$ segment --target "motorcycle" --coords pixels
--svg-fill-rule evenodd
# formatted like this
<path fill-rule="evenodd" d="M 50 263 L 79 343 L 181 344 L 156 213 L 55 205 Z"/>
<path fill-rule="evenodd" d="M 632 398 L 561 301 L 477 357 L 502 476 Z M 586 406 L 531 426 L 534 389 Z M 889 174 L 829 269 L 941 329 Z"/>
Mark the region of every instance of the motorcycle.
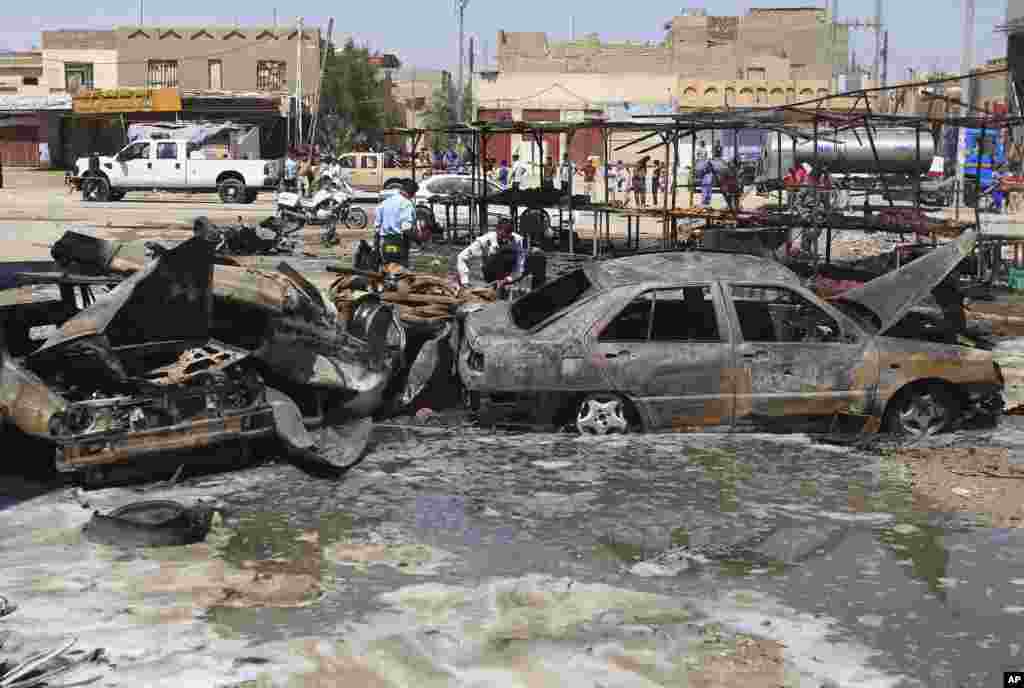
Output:
<path fill-rule="evenodd" d="M 195 235 L 200 236 L 213 245 L 215 253 L 223 255 L 258 255 L 291 254 L 301 247 L 302 240 L 293 236 L 303 228 L 301 224 L 290 225 L 275 217 L 266 218 L 258 226 L 246 225 L 240 216 L 236 225 L 213 225 L 205 218 L 196 219 L 193 230 Z"/>
<path fill-rule="evenodd" d="M 309 198 L 303 198 L 297 193 L 280 191 L 277 195 L 277 216 L 283 220 L 292 220 L 305 224 L 323 225 L 325 229 L 321 234 L 321 240 L 325 243 L 332 243 L 336 241 L 336 226 L 341 223 L 352 229 L 364 229 L 368 224 L 368 215 L 364 209 L 351 205 L 355 193 L 344 180 L 337 180 L 326 176 L 321 178 L 320 188 Z"/>

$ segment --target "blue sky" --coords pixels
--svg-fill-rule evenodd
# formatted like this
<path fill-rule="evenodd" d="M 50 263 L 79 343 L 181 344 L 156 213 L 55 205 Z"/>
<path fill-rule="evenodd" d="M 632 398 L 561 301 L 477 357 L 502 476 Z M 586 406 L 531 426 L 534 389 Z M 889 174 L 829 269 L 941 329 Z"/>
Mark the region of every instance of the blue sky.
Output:
<path fill-rule="evenodd" d="M 350 35 L 376 49 L 396 53 L 407 67 L 452 69 L 458 60 L 457 33 L 453 0 L 393 0 L 389 2 L 307 0 L 299 4 L 259 0 L 215 4 L 221 12 L 209 15 L 210 1 L 180 0 L 173 2 L 145 1 L 146 24 L 271 23 L 276 6 L 280 23 L 293 23 L 297 12 L 302 12 L 307 23 L 326 26 L 328 16 L 335 13 L 335 35 Z M 700 3 L 683 0 L 470 0 L 466 12 L 466 28 L 493 57 L 498 30 L 523 31 L 546 30 L 552 39 L 568 38 L 574 24 L 576 34 L 595 32 L 608 40 L 661 40 L 663 23 L 683 7 L 700 7 Z M 927 70 L 934 68 L 959 71 L 961 8 L 959 0 L 886 0 L 885 19 L 890 31 L 890 79 L 906 77 L 908 67 Z M 75 0 L 45 0 L 39 5 L 9 1 L 0 30 L 0 48 L 25 49 L 39 43 L 40 30 L 63 28 L 106 28 L 138 22 L 138 0 L 100 0 L 104 7 L 86 15 L 81 11 L 92 3 Z M 1005 54 L 1005 38 L 992 30 L 1004 20 L 1006 0 L 976 0 L 976 54 L 978 62 Z M 743 14 L 749 7 L 825 4 L 825 0 L 767 0 L 719 0 L 703 5 L 711 15 Z M 840 15 L 845 18 L 871 18 L 875 0 L 840 0 Z M 870 62 L 873 55 L 873 32 L 856 31 L 854 40 L 859 62 Z M 45 14 L 31 14 L 44 8 Z"/>

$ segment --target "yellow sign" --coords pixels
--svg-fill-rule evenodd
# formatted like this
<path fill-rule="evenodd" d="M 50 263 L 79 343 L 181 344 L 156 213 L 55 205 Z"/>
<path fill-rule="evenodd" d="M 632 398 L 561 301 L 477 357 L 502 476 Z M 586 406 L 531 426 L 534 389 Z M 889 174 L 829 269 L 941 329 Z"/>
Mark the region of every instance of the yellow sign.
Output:
<path fill-rule="evenodd" d="M 121 88 L 117 89 L 96 90 L 86 91 L 73 97 L 73 112 L 82 114 L 91 113 L 154 112 L 180 112 L 182 108 L 180 94 L 176 88 L 141 89 Z"/>

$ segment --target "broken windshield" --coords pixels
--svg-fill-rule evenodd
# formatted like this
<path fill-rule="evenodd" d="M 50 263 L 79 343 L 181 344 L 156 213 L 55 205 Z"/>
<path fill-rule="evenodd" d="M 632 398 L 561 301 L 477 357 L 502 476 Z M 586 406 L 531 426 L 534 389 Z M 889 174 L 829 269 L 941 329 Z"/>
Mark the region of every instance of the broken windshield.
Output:
<path fill-rule="evenodd" d="M 591 284 L 583 270 L 576 270 L 562 276 L 522 297 L 511 306 L 511 316 L 515 325 L 521 329 L 527 330 L 532 328 L 575 303 L 590 289 Z"/>

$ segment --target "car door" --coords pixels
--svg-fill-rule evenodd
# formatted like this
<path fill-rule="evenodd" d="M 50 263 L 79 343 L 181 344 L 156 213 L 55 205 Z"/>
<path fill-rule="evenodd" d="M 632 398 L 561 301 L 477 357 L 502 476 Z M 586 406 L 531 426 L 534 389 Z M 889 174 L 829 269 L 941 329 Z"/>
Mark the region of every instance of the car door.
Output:
<path fill-rule="evenodd" d="M 715 284 L 705 283 L 666 289 L 652 289 L 640 294 L 612 317 L 596 336 L 591 359 L 600 369 L 608 389 L 625 395 L 634 403 L 647 428 L 683 431 L 694 429 L 729 429 L 733 421 L 732 356 L 730 332 L 719 289 Z"/>
<path fill-rule="evenodd" d="M 127 187 L 143 187 L 150 183 L 150 174 L 152 165 L 151 154 L 151 143 L 146 141 L 136 143 L 124 149 L 118 157 L 122 170 L 121 176 L 123 181 L 120 185 Z"/>
<path fill-rule="evenodd" d="M 871 340 L 845 317 L 806 291 L 790 285 L 735 283 L 725 285 L 725 295 L 737 340 L 735 348 L 737 379 L 735 414 L 737 428 L 768 430 L 818 429 L 829 426 L 838 415 L 863 415 L 877 386 L 878 374 L 877 363 L 871 353 Z"/>
<path fill-rule="evenodd" d="M 157 141 L 155 145 L 155 154 L 150 171 L 150 180 L 154 187 L 162 187 L 179 188 L 186 186 L 186 172 L 183 151 L 180 150 L 182 144 L 172 141 Z"/>
<path fill-rule="evenodd" d="M 378 168 L 378 156 L 374 154 L 361 154 L 359 157 L 359 166 L 354 175 L 359 185 L 366 189 L 379 190 L 382 185 Z"/>
<path fill-rule="evenodd" d="M 348 177 L 349 184 L 356 188 L 361 188 L 357 180 L 357 176 L 359 164 L 359 155 L 355 154 L 349 154 L 341 157 L 338 162 L 338 167 L 342 177 Z"/>

